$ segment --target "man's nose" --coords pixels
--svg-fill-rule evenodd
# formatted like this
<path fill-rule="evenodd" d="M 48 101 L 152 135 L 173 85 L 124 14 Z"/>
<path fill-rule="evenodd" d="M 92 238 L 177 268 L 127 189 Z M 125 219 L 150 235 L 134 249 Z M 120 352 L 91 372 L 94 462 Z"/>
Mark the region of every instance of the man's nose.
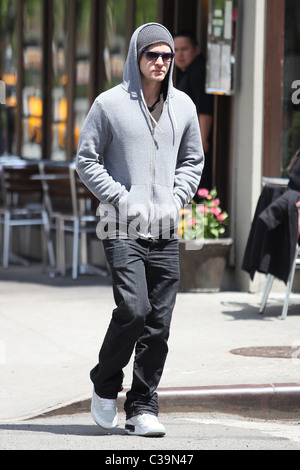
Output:
<path fill-rule="evenodd" d="M 162 56 L 159 56 L 155 62 L 156 63 L 160 62 L 158 63 L 163 65 L 164 63 Z"/>

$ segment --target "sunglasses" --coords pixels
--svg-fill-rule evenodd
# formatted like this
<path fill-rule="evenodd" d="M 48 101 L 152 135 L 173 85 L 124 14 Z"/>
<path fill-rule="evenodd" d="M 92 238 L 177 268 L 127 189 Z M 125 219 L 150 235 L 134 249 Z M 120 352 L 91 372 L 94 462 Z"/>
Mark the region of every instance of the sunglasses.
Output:
<path fill-rule="evenodd" d="M 146 59 L 149 61 L 153 61 L 153 62 L 157 61 L 160 57 L 162 58 L 163 62 L 171 62 L 173 58 L 176 55 L 173 53 L 164 53 L 148 51 L 144 51 L 142 52 L 146 55 Z"/>

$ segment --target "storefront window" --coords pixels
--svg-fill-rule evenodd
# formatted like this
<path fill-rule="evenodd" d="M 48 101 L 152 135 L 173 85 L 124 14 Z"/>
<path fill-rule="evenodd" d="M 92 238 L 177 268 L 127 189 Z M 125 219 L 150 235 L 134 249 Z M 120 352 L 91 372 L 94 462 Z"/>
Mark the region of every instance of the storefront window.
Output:
<path fill-rule="evenodd" d="M 42 94 L 42 66 L 43 62 L 42 49 L 42 2 L 39 0 L 24 0 L 24 7 L 23 44 L 23 54 L 24 74 L 22 94 L 23 100 L 22 135 L 22 156 L 30 158 L 41 158 L 42 128 L 43 111 Z"/>
<path fill-rule="evenodd" d="M 106 79 L 105 84 L 105 89 L 108 89 L 122 82 L 123 75 L 123 70 L 125 61 L 126 49 L 125 19 L 126 15 L 126 2 L 123 0 L 108 0 L 106 7 L 106 31 L 105 38 L 104 59 Z"/>
<path fill-rule="evenodd" d="M 138 27 L 143 24 L 150 22 L 156 22 L 157 20 L 158 0 L 137 0 L 136 3 L 136 27 Z"/>
<path fill-rule="evenodd" d="M 284 62 L 283 114 L 282 162 L 283 176 L 287 176 L 284 171 L 288 165 L 292 157 L 300 147 L 300 56 L 300 5 L 298 0 L 286 0 L 285 13 L 285 27 Z"/>
<path fill-rule="evenodd" d="M 90 24 L 91 2 L 90 0 L 77 0 L 76 25 L 76 80 L 75 91 L 74 114 L 74 153 L 76 153 L 80 131 L 90 106 L 88 95 L 88 88 L 90 72 Z"/>
<path fill-rule="evenodd" d="M 1 105 L 0 110 L 0 155 L 7 155 L 14 154 L 16 145 L 15 139 L 16 119 L 16 108 L 17 104 L 16 93 L 17 78 L 16 61 L 16 0 L 2 0 L 0 3 L 0 28 L 1 32 L 0 39 L 0 79 L 5 83 L 6 97 L 6 105 Z"/>
<path fill-rule="evenodd" d="M 57 160 L 65 160 L 66 156 L 65 151 L 66 143 L 67 109 L 67 100 L 66 91 L 68 80 L 66 67 L 67 59 L 67 33 L 66 18 L 67 0 L 54 0 L 54 26 L 52 46 L 52 58 L 53 78 L 52 82 L 53 86 L 52 93 L 52 139 L 51 158 Z"/>
<path fill-rule="evenodd" d="M 90 0 L 54 0 L 50 2 L 43 0 L 0 0 L 0 80 L 5 81 L 7 97 L 6 104 L 0 107 L 0 155 L 19 152 L 21 156 L 28 158 L 47 158 L 62 160 L 73 158 L 76 152 L 80 131 L 90 107 L 91 92 L 96 88 L 94 81 L 90 76 L 91 67 L 95 62 L 94 51 L 104 57 L 105 81 L 101 72 L 96 78 L 97 90 L 104 91 L 122 82 L 128 43 L 133 28 L 147 22 L 157 20 L 158 0 L 138 0 L 134 2 L 123 0 L 105 0 L 105 24 L 99 24 L 99 28 L 105 28 L 105 42 L 103 50 L 97 50 L 95 41 L 99 40 L 98 36 L 91 38 L 91 13 L 96 5 Z M 47 15 L 51 15 L 48 29 L 43 28 Z M 18 107 L 17 98 L 21 100 Z M 71 154 L 67 156 L 67 148 Z"/>

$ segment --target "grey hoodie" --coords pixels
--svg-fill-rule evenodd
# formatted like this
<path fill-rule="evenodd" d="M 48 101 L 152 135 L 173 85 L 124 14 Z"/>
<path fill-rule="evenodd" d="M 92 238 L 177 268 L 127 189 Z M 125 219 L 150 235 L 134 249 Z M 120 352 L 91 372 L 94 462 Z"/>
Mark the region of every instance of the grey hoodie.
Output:
<path fill-rule="evenodd" d="M 179 209 L 189 202 L 196 192 L 200 179 L 204 163 L 204 158 L 198 120 L 194 104 L 186 94 L 174 88 L 172 80 L 173 61 L 167 76 L 167 92 L 161 116 L 157 123 L 149 112 L 143 96 L 141 78 L 137 54 L 137 37 L 143 25 L 135 31 L 131 39 L 123 76 L 123 82 L 111 89 L 100 94 L 95 100 L 85 120 L 80 136 L 76 160 L 76 168 L 81 179 L 90 190 L 100 201 L 100 216 L 103 222 L 108 224 L 110 236 L 115 231 L 110 227 L 116 227 L 116 221 L 124 227 L 136 229 L 136 236 L 145 237 L 155 237 L 173 230 L 178 222 Z M 100 236 L 104 237 L 107 232 L 102 231 Z"/>

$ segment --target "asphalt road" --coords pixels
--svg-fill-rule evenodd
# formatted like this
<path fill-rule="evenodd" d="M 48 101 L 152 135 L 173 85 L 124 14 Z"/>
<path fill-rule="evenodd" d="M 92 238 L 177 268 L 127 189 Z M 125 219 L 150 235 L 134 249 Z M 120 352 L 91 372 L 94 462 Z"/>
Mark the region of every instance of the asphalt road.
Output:
<path fill-rule="evenodd" d="M 89 413 L 34 419 L 25 421 L 1 423 L 0 428 L 0 450 L 102 450 L 99 454 L 100 462 L 109 465 L 114 464 L 128 465 L 133 468 L 141 468 L 146 463 L 153 465 L 171 464 L 188 466 L 198 461 L 201 450 L 300 450 L 300 424 L 298 420 L 280 421 L 249 419 L 237 416 L 214 413 L 186 413 L 160 414 L 160 420 L 165 425 L 167 432 L 166 436 L 158 438 L 150 438 L 126 435 L 124 429 L 124 415 L 120 414 L 119 425 L 112 433 L 105 433 L 94 423 Z"/>

